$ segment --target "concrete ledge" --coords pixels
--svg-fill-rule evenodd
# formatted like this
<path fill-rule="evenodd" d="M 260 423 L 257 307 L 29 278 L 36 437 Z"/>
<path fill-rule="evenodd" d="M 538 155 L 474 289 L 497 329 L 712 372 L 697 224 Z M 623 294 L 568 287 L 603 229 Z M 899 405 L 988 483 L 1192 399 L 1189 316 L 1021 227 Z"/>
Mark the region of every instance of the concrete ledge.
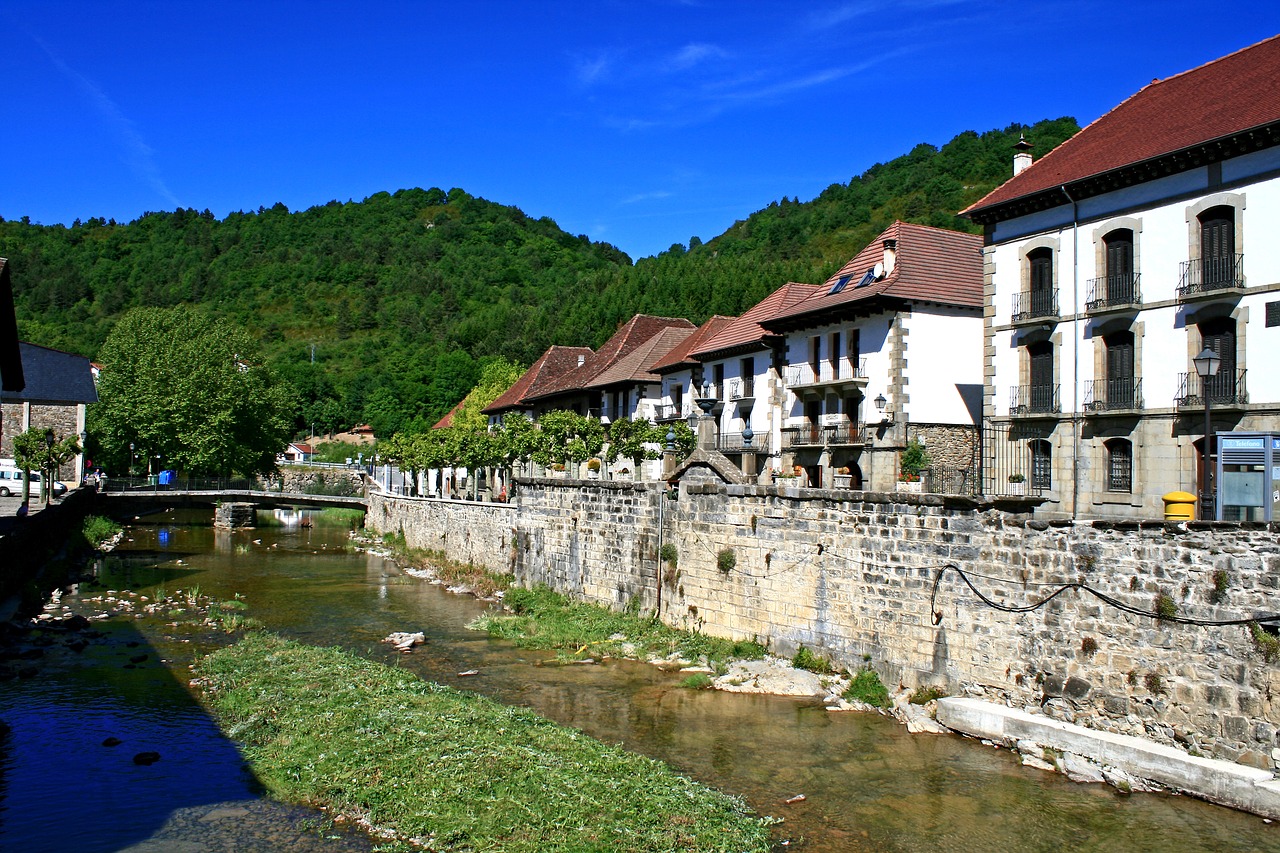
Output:
<path fill-rule="evenodd" d="M 1216 803 L 1272 818 L 1280 818 L 1280 782 L 1270 772 L 1229 762 L 1193 756 L 1176 749 L 1135 737 L 1098 731 L 1015 709 L 970 698 L 945 698 L 938 701 L 936 719 L 950 729 L 1012 747 L 1019 741 L 1031 741 L 1062 753 L 1071 753 L 1085 757 L 1103 766 L 1115 767 L 1137 777 Z"/>

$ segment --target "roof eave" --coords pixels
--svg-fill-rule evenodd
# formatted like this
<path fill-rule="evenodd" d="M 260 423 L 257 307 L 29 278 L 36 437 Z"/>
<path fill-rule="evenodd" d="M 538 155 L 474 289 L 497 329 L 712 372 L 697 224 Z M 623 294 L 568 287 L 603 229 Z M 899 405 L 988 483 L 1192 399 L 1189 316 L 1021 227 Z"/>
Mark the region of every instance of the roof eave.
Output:
<path fill-rule="evenodd" d="M 1225 160 L 1237 156 L 1280 144 L 1280 120 L 1250 128 L 1120 167 L 983 207 L 969 208 L 959 214 L 981 225 L 986 225 L 1076 202 L 1108 192 Z"/>

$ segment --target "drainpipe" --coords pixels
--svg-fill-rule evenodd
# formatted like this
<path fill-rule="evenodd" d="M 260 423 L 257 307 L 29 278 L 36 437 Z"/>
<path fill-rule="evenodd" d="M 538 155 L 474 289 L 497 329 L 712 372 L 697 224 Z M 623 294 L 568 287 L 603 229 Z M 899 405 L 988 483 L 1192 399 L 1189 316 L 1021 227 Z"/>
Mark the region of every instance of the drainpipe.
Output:
<path fill-rule="evenodd" d="M 663 576 L 663 565 L 662 554 L 664 525 L 665 505 L 667 498 L 665 489 L 660 488 L 658 493 L 659 511 L 658 516 L 656 577 L 657 581 L 656 600 L 656 616 L 661 622 L 661 611 Z"/>
<path fill-rule="evenodd" d="M 1078 379 L 1079 373 L 1079 353 L 1081 341 L 1079 333 L 1079 307 L 1078 218 L 1078 203 L 1071 197 L 1064 184 L 1059 188 L 1072 206 L 1073 278 L 1073 343 L 1072 412 L 1073 451 L 1072 470 L 1072 499 L 1071 518 L 1074 522 L 1078 516 L 1080 451 L 1081 435 Z"/>

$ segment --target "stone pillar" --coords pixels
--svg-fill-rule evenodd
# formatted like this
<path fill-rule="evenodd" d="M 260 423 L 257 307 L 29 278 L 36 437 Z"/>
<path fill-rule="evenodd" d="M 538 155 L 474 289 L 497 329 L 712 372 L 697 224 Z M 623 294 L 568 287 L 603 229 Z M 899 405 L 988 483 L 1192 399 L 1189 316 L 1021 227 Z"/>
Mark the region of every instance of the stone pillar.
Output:
<path fill-rule="evenodd" d="M 216 506 L 215 514 L 214 527 L 224 529 L 251 528 L 256 526 L 256 513 L 254 505 L 250 503 L 236 503 L 228 502 Z"/>

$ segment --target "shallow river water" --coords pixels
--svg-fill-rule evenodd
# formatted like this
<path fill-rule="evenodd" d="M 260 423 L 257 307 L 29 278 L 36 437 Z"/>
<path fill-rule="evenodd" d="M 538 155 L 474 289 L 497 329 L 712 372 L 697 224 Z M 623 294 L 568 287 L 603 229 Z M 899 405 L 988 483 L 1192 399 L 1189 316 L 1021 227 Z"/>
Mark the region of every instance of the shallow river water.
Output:
<path fill-rule="evenodd" d="M 297 514 L 264 515 L 260 529 L 230 533 L 212 530 L 207 512 L 153 515 L 133 522 L 121 547 L 97 569 L 97 580 L 62 598 L 74 612 L 90 614 L 106 590 L 192 589 L 219 599 L 239 594 L 266 628 L 308 643 L 337 646 L 411 670 L 422 677 L 519 704 L 599 738 L 660 759 L 700 781 L 742 796 L 759 812 L 784 819 L 775 831 L 780 849 L 814 851 L 1280 851 L 1280 825 L 1184 797 L 1119 794 L 1107 786 L 1074 784 L 1059 776 L 1023 767 L 1009 753 L 954 736 L 910 735 L 897 723 L 875 715 L 829 712 L 813 701 L 681 689 L 679 676 L 631 661 L 568 667 L 539 666 L 550 654 L 520 650 L 465 628 L 487 605 L 410 577 L 383 558 L 348 551 L 343 527 L 299 527 Z M 0 851 L 349 851 L 373 849 L 367 838 L 334 830 L 318 813 L 263 801 L 234 744 L 223 738 L 186 689 L 188 662 L 201 648 L 160 619 L 115 617 L 98 625 L 104 635 L 79 654 L 48 655 L 36 677 L 0 682 L 0 718 L 12 731 L 0 737 Z M 398 655 L 379 641 L 390 632 L 425 631 L 427 644 L 411 655 Z M 152 765 L 134 764 L 133 756 L 150 750 L 161 755 Z"/>

